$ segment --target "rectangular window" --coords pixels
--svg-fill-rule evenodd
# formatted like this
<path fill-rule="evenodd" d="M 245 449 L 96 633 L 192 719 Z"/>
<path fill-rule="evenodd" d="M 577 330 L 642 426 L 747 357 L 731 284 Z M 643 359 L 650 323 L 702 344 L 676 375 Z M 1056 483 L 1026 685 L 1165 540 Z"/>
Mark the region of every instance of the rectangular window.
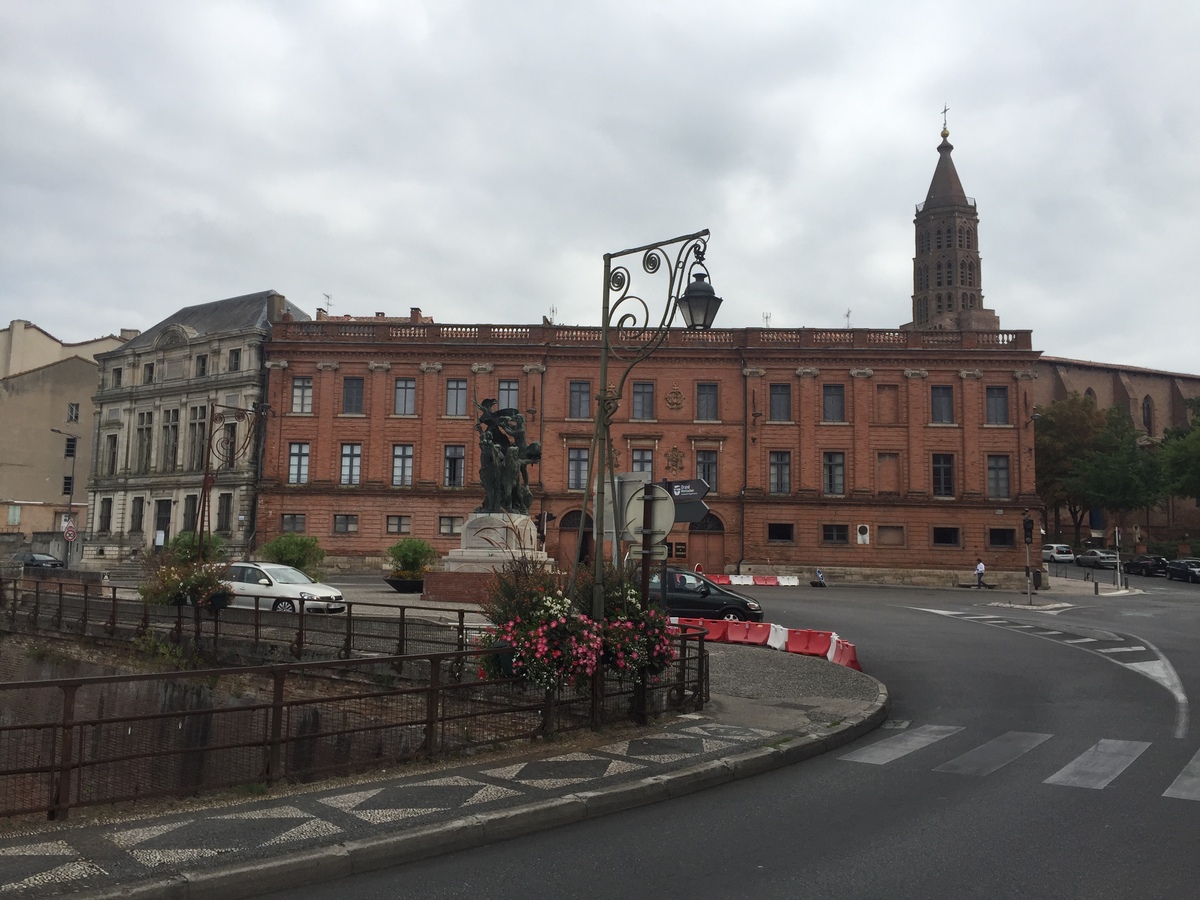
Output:
<path fill-rule="evenodd" d="M 334 514 L 334 533 L 339 534 L 358 533 L 358 515 Z"/>
<path fill-rule="evenodd" d="M 162 464 L 161 469 L 164 473 L 176 471 L 178 457 L 179 417 L 179 409 L 169 409 L 163 411 L 162 440 Z"/>
<path fill-rule="evenodd" d="M 587 480 L 589 460 L 589 448 L 568 448 L 568 490 L 585 490 L 587 486 Z"/>
<path fill-rule="evenodd" d="M 194 369 L 195 377 L 205 377 L 208 373 L 208 358 L 207 354 L 202 354 L 195 357 L 194 362 Z"/>
<path fill-rule="evenodd" d="M 411 533 L 411 517 L 407 515 L 389 515 L 386 519 L 386 530 L 388 534 L 407 534 Z"/>
<path fill-rule="evenodd" d="M 446 445 L 444 451 L 444 478 L 443 482 L 445 486 L 460 487 L 464 485 L 465 461 L 465 445 Z"/>
<path fill-rule="evenodd" d="M 111 371 L 110 383 L 112 388 L 118 388 L 122 386 L 123 372 L 122 367 L 114 367 Z"/>
<path fill-rule="evenodd" d="M 311 376 L 298 376 L 292 378 L 292 400 L 291 411 L 295 413 L 312 414 L 313 386 L 313 380 Z"/>
<path fill-rule="evenodd" d="M 228 351 L 227 364 L 227 372 L 233 372 L 240 371 L 241 365 L 241 349 L 235 348 Z"/>
<path fill-rule="evenodd" d="M 569 400 L 568 417 L 574 419 L 585 419 L 590 418 L 590 381 L 571 381 L 569 385 Z"/>
<path fill-rule="evenodd" d="M 952 424 L 954 420 L 953 399 L 953 387 L 948 385 L 933 385 L 931 389 L 931 422 L 938 424 Z"/>
<path fill-rule="evenodd" d="M 844 384 L 825 384 L 823 388 L 822 422 L 846 422 L 845 407 L 845 395 Z"/>
<path fill-rule="evenodd" d="M 498 388 L 498 405 L 500 409 L 519 409 L 519 382 L 516 380 L 500 380 Z"/>
<path fill-rule="evenodd" d="M 105 474 L 111 476 L 117 474 L 118 454 L 118 436 L 115 434 L 109 434 L 105 436 L 105 445 L 103 463 Z"/>
<path fill-rule="evenodd" d="M 150 471 L 152 456 L 152 446 L 153 412 L 142 412 L 137 414 L 137 426 L 135 438 L 136 442 L 136 454 L 134 464 L 134 474 L 144 474 Z"/>
<path fill-rule="evenodd" d="M 769 384 L 769 421 L 791 421 L 791 384 Z"/>
<path fill-rule="evenodd" d="M 1008 425 L 1010 421 L 1009 417 L 1008 388 L 1003 386 L 988 386 L 986 390 L 986 422 L 990 425 Z"/>
<path fill-rule="evenodd" d="M 959 547 L 959 529 L 956 527 L 933 527 L 932 538 L 933 546 L 938 547 Z"/>
<path fill-rule="evenodd" d="M 828 495 L 845 495 L 845 454 L 841 452 L 824 452 L 823 457 L 823 479 L 824 493 Z"/>
<path fill-rule="evenodd" d="M 67 418 L 67 423 L 79 423 L 80 408 L 80 404 L 76 402 L 68 403 Z"/>
<path fill-rule="evenodd" d="M 232 501 L 233 497 L 232 493 L 222 493 L 218 495 L 217 531 L 228 533 L 232 531 Z"/>
<path fill-rule="evenodd" d="M 394 444 L 393 449 L 392 486 L 411 486 L 413 482 L 414 447 L 410 444 Z"/>
<path fill-rule="evenodd" d="M 188 444 L 186 466 L 187 471 L 203 471 L 207 446 L 207 406 L 194 406 L 189 408 L 188 439 Z"/>
<path fill-rule="evenodd" d="M 637 420 L 654 420 L 654 384 L 650 382 L 634 382 L 632 390 L 632 405 L 631 418 Z"/>
<path fill-rule="evenodd" d="M 358 443 L 342 443 L 341 451 L 340 483 L 344 485 L 355 485 L 361 482 L 361 465 L 362 445 Z"/>
<path fill-rule="evenodd" d="M 310 444 L 306 442 L 294 442 L 289 444 L 289 463 L 288 484 L 308 484 L 309 476 Z"/>
<path fill-rule="evenodd" d="M 187 532 L 191 532 L 195 533 L 197 529 L 198 503 L 198 495 L 190 494 L 185 496 L 184 500 L 183 523 L 183 530 Z"/>
<path fill-rule="evenodd" d="M 348 376 L 343 378 L 342 414 L 351 414 L 356 415 L 363 414 L 364 408 L 364 378 Z"/>
<path fill-rule="evenodd" d="M 62 494 L 65 496 L 71 496 L 73 492 L 73 476 L 64 476 L 62 480 Z"/>
<path fill-rule="evenodd" d="M 769 455 L 769 491 L 773 494 L 785 494 L 790 493 L 790 451 L 771 451 Z"/>
<path fill-rule="evenodd" d="M 717 450 L 697 450 L 696 455 L 696 477 L 707 483 L 710 491 L 715 494 L 718 490 L 718 454 Z"/>
<path fill-rule="evenodd" d="M 718 393 L 718 385 L 714 383 L 701 383 L 697 385 L 696 406 L 696 420 L 713 421 L 719 420 Z"/>
<path fill-rule="evenodd" d="M 653 449 L 633 449 L 631 455 L 633 472 L 653 473 Z"/>
<path fill-rule="evenodd" d="M 954 497 L 954 458 L 952 454 L 932 454 L 933 496 Z"/>
<path fill-rule="evenodd" d="M 416 383 L 414 378 L 395 378 L 394 405 L 394 415 L 415 415 L 415 395 Z"/>
<path fill-rule="evenodd" d="M 1016 533 L 1015 529 L 1009 528 L 990 528 L 988 532 L 988 543 L 991 548 L 1016 548 Z"/>
<path fill-rule="evenodd" d="M 155 379 L 155 364 L 151 362 L 143 364 L 142 373 L 142 384 L 145 385 L 153 384 Z"/>
<path fill-rule="evenodd" d="M 129 531 L 135 533 L 142 533 L 144 525 L 144 516 L 145 502 L 143 497 L 136 497 L 132 499 Z"/>
<path fill-rule="evenodd" d="M 439 533 L 443 535 L 460 535 L 462 532 L 463 522 L 463 518 L 458 516 L 439 516 Z"/>
<path fill-rule="evenodd" d="M 72 458 L 76 456 L 77 444 L 77 437 L 66 437 L 65 440 L 64 453 L 64 457 L 68 458 Z"/>
<path fill-rule="evenodd" d="M 1010 497 L 1009 461 L 1008 455 L 987 455 L 987 496 L 991 499 L 1006 499 Z"/>
<path fill-rule="evenodd" d="M 306 514 L 283 514 L 281 517 L 281 531 L 285 533 L 303 533 L 306 529 Z"/>
<path fill-rule="evenodd" d="M 767 540 L 771 542 L 793 542 L 794 538 L 794 526 L 790 523 L 767 523 Z"/>
<path fill-rule="evenodd" d="M 844 524 L 826 524 L 822 526 L 822 542 L 828 544 L 848 544 L 849 532 L 849 526 Z"/>
<path fill-rule="evenodd" d="M 467 412 L 467 383 L 465 379 L 448 379 L 446 383 L 446 393 L 445 416 L 465 416 Z"/>
<path fill-rule="evenodd" d="M 100 503 L 99 526 L 99 531 L 103 533 L 107 533 L 111 532 L 113 499 L 111 498 L 103 498 Z"/>

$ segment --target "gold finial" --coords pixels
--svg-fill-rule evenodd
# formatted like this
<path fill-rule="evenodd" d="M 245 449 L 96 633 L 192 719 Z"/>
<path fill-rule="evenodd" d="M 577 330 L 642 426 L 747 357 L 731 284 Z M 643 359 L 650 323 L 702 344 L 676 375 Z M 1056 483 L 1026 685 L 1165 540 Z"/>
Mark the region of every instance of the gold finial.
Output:
<path fill-rule="evenodd" d="M 944 127 L 940 134 L 940 135 L 943 139 L 948 138 L 949 134 L 949 130 Z"/>

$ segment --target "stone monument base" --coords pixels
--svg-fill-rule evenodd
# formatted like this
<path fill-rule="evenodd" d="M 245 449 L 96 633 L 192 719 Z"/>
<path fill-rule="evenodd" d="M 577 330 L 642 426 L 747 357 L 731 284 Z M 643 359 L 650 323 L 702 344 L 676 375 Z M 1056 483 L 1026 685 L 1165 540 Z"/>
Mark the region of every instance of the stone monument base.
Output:
<path fill-rule="evenodd" d="M 505 513 L 477 513 L 471 513 L 464 524 L 460 549 L 451 551 L 442 560 L 445 572 L 491 572 L 502 568 L 515 558 L 524 558 L 549 567 L 553 562 L 545 552 L 540 550 L 536 526 L 530 516 Z"/>

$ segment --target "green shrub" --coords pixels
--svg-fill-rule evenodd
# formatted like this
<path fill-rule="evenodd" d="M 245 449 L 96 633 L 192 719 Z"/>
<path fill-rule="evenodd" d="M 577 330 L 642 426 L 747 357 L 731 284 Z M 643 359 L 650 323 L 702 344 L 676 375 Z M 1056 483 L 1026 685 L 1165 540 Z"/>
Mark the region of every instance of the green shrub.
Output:
<path fill-rule="evenodd" d="M 413 579 L 420 579 L 429 568 L 439 557 L 435 548 L 424 539 L 406 538 L 388 548 L 387 552 L 392 562 L 394 577 Z"/>
<path fill-rule="evenodd" d="M 174 560 L 178 563 L 189 563 L 198 559 L 201 544 L 199 536 L 195 532 L 185 531 L 175 536 L 169 543 L 167 548 Z M 217 560 L 224 556 L 225 542 L 219 535 L 210 533 L 204 536 L 203 545 L 205 550 L 204 557 L 207 561 Z"/>
<path fill-rule="evenodd" d="M 1151 555 L 1161 556 L 1169 560 L 1177 558 L 1179 542 L 1175 541 L 1167 541 L 1153 540 L 1147 542 L 1147 553 Z"/>
<path fill-rule="evenodd" d="M 302 571 L 319 582 L 323 576 L 322 564 L 326 554 L 316 538 L 294 533 L 285 533 L 259 548 L 258 555 L 265 561 L 291 566 Z"/>

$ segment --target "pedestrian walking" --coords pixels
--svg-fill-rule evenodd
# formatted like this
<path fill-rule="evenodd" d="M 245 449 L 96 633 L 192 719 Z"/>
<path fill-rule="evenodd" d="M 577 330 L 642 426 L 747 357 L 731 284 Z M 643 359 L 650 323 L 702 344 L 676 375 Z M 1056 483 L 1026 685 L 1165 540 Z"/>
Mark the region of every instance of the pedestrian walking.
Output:
<path fill-rule="evenodd" d="M 981 558 L 977 558 L 977 562 L 975 568 L 975 573 L 977 581 L 976 589 L 981 589 L 985 586 L 984 581 L 985 566 Z"/>

